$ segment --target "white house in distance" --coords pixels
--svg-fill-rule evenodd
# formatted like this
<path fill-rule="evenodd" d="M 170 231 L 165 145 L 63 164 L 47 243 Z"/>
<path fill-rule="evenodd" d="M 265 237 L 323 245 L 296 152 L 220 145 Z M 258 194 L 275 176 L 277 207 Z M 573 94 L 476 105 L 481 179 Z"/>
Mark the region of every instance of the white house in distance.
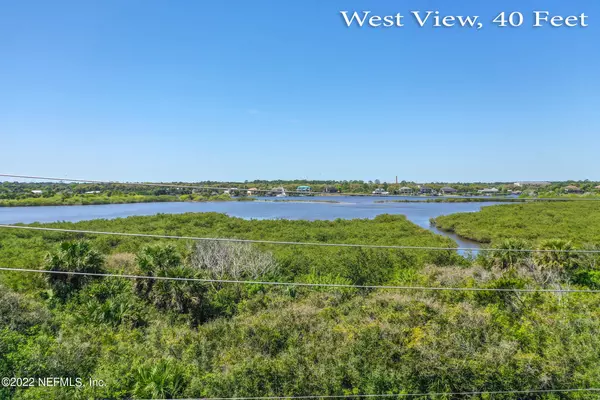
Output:
<path fill-rule="evenodd" d="M 540 181 L 523 181 L 521 182 L 515 182 L 514 185 L 516 187 L 543 187 L 547 186 L 551 184 L 550 182 Z"/>
<path fill-rule="evenodd" d="M 31 193 L 35 195 L 40 195 L 44 192 L 41 190 L 32 190 Z"/>
<path fill-rule="evenodd" d="M 481 194 L 486 195 L 491 195 L 496 194 L 500 191 L 498 189 L 494 187 L 495 188 L 488 188 L 477 191 Z"/>
<path fill-rule="evenodd" d="M 389 192 L 385 191 L 385 189 L 381 188 L 377 188 L 371 193 L 374 195 L 389 195 Z"/>

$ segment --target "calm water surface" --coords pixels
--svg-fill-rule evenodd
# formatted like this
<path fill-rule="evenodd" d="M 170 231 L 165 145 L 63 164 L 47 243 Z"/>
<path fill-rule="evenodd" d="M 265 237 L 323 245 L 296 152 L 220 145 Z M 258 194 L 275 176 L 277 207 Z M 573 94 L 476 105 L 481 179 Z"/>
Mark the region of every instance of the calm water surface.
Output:
<path fill-rule="evenodd" d="M 288 198 L 283 201 L 270 198 L 252 202 L 206 202 L 202 203 L 182 202 L 125 204 L 81 206 L 25 207 L 0 207 L 0 224 L 65 221 L 74 222 L 93 219 L 111 219 L 132 216 L 154 215 L 159 213 L 172 214 L 191 212 L 215 212 L 224 213 L 230 216 L 251 219 L 331 220 L 338 219 L 372 218 L 381 214 L 403 214 L 412 222 L 422 227 L 452 238 L 462 247 L 478 247 L 476 243 L 438 230 L 430 225 L 429 220 L 434 217 L 461 212 L 475 212 L 486 206 L 503 203 L 488 202 L 484 203 L 375 203 L 382 198 L 345 196 L 326 196 L 328 197 Z M 314 201 L 336 201 L 339 203 L 327 203 Z M 392 199 L 404 199 L 399 196 Z"/>

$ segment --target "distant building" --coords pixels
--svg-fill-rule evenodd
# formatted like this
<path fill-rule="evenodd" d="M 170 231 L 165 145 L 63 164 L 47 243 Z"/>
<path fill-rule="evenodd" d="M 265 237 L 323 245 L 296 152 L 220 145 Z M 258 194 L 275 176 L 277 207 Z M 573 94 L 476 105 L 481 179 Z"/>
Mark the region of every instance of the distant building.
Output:
<path fill-rule="evenodd" d="M 374 195 L 389 195 L 389 192 L 385 191 L 385 189 L 381 188 L 377 188 L 371 193 Z"/>
<path fill-rule="evenodd" d="M 488 195 L 496 194 L 500 191 L 496 188 L 488 188 L 477 191 L 481 194 L 486 195 Z"/>
<path fill-rule="evenodd" d="M 258 189 L 256 188 L 251 188 L 247 190 L 247 195 L 250 196 L 258 194 Z"/>
<path fill-rule="evenodd" d="M 37 195 L 39 195 L 43 193 L 43 191 L 41 190 L 32 190 L 31 193 Z"/>
<path fill-rule="evenodd" d="M 600 190 L 600 185 L 599 185 L 595 187 L 596 190 Z"/>
<path fill-rule="evenodd" d="M 569 185 L 564 188 L 564 191 L 567 193 L 582 193 L 582 190 L 578 187 L 573 185 Z"/>
<path fill-rule="evenodd" d="M 523 181 L 521 182 L 516 182 L 515 181 L 514 186 L 519 187 L 542 187 L 547 186 L 551 184 L 550 182 L 540 181 Z"/>
<path fill-rule="evenodd" d="M 334 186 L 325 186 L 323 190 L 324 193 L 338 193 L 338 189 Z"/>
<path fill-rule="evenodd" d="M 400 194 L 409 195 L 413 193 L 413 189 L 409 187 L 401 187 L 399 190 L 399 192 Z"/>
<path fill-rule="evenodd" d="M 451 187 L 444 187 L 440 189 L 440 192 L 444 195 L 451 194 L 455 194 L 459 191 L 458 190 Z"/>
<path fill-rule="evenodd" d="M 282 187 L 275 187 L 277 188 L 272 188 L 268 193 L 269 195 L 274 196 L 285 194 L 285 189 Z"/>
<path fill-rule="evenodd" d="M 85 192 L 85 194 L 99 194 L 102 192 L 100 191 L 89 191 Z"/>
<path fill-rule="evenodd" d="M 298 192 L 311 192 L 311 187 L 309 186 L 298 186 L 296 190 Z"/>
<path fill-rule="evenodd" d="M 422 186 L 420 187 L 419 188 L 419 193 L 422 194 L 430 194 L 434 193 L 434 189 L 426 186 Z"/>

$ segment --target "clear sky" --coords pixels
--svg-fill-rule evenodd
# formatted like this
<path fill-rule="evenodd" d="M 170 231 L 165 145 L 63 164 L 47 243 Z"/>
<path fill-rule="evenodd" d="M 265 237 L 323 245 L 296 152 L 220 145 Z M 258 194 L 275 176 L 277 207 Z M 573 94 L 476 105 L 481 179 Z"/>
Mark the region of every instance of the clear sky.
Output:
<path fill-rule="evenodd" d="M 151 180 L 356 179 L 392 181 L 397 174 L 400 179 L 420 181 L 462 181 L 600 179 L 600 1 L 554 0 L 187 0 L 18 1 L 0 2 L 0 172 L 115 180 Z M 407 22 L 406 27 L 384 29 L 345 27 L 339 10 L 392 14 L 439 9 L 444 14 L 480 15 L 486 25 L 482 30 L 418 27 Z M 589 28 L 531 28 L 532 10 L 547 10 L 556 15 L 589 14 Z M 527 19 L 521 28 L 496 28 L 490 21 L 500 12 L 522 11 Z"/>

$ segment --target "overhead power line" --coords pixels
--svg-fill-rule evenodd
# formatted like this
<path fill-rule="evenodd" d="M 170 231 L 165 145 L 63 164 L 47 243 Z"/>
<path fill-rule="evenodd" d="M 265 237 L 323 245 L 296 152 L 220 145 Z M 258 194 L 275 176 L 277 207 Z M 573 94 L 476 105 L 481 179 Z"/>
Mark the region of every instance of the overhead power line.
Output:
<path fill-rule="evenodd" d="M 530 394 L 570 393 L 583 392 L 599 392 L 600 388 L 583 388 L 579 389 L 575 388 L 574 389 L 518 390 L 496 391 L 451 392 L 421 393 L 374 394 L 359 394 L 337 395 L 317 395 L 295 396 L 276 396 L 254 397 L 208 397 L 180 399 L 162 399 L 165 400 L 284 400 L 288 399 L 292 400 L 313 399 L 332 399 L 355 398 L 397 398 L 443 396 L 474 396 L 487 394 L 492 395 L 500 395 L 505 394 L 509 395 Z"/>
<path fill-rule="evenodd" d="M 593 254 L 600 254 L 600 250 L 568 249 L 510 249 L 488 248 L 446 247 L 424 246 L 383 245 L 340 243 L 303 242 L 262 240 L 229 238 L 214 238 L 187 236 L 167 235 L 135 233 L 98 231 L 88 230 L 55 228 L 20 225 L 14 225 L 0 224 L 0 228 L 24 230 L 58 232 L 97 235 L 107 235 L 133 237 L 203 241 L 244 243 L 281 245 L 327 247 L 363 248 L 382 249 L 411 250 L 454 251 L 490 252 L 495 251 L 530 253 L 536 252 L 543 253 L 570 253 Z"/>
<path fill-rule="evenodd" d="M 120 185 L 142 186 L 157 187 L 185 188 L 196 189 L 230 190 L 232 188 L 217 187 L 213 187 L 194 185 L 183 184 L 165 183 L 143 182 L 130 182 L 108 181 L 84 179 L 50 177 L 36 176 L 24 175 L 4 174 L 0 174 L 0 177 L 6 177 L 26 179 L 43 180 L 66 182 L 85 183 L 102 184 L 111 185 L 109 184 Z M 267 192 L 271 190 L 263 190 Z"/>
<path fill-rule="evenodd" d="M 112 185 L 126 185 L 137 186 L 160 187 L 178 188 L 206 190 L 215 190 L 222 191 L 236 189 L 229 187 L 218 187 L 194 185 L 185 184 L 167 183 L 143 182 L 130 182 L 108 181 L 82 179 L 49 177 L 24 175 L 6 174 L 0 174 L 0 177 L 5 177 L 26 179 L 41 180 L 82 183 L 90 183 Z M 348 193 L 344 193 L 345 196 L 364 196 L 383 197 L 380 195 Z M 314 194 L 314 192 L 300 191 L 291 191 L 285 190 L 285 193 L 296 194 Z M 273 192 L 273 189 L 253 189 L 252 192 L 260 192 L 262 193 Z M 250 189 L 243 188 L 241 189 L 238 188 L 236 190 L 242 191 Z"/>
<path fill-rule="evenodd" d="M 12 174 L 6 174 L 0 173 L 0 177 L 23 179 L 42 180 L 63 182 L 84 183 L 95 183 L 93 184 L 144 186 L 153 187 L 165 187 L 183 189 L 215 190 L 222 191 L 235 189 L 230 187 L 217 187 L 171 183 L 147 182 L 131 182 L 109 181 L 86 179 L 52 177 Z M 384 195 L 373 194 L 365 193 L 326 193 L 299 191 L 291 191 L 285 190 L 285 193 L 296 194 L 321 194 L 366 197 L 387 197 Z M 600 201 L 600 199 L 590 198 L 533 198 L 529 199 L 514 199 L 517 200 L 538 202 L 536 201 Z M 252 192 L 268 193 L 273 191 L 273 189 L 253 189 Z M 505 197 L 494 198 L 489 196 L 485 199 L 492 201 L 496 199 L 502 201 Z M 236 188 L 240 191 L 249 190 L 246 188 Z M 391 186 L 396 184 L 387 184 Z"/>
<path fill-rule="evenodd" d="M 5 267 L 0 267 L 0 271 L 27 273 L 33 273 L 57 275 L 90 276 L 88 277 L 111 277 L 131 279 L 138 279 L 160 281 L 175 281 L 188 282 L 211 283 L 235 284 L 258 285 L 308 287 L 313 287 L 339 289 L 371 289 L 388 290 L 411 291 L 449 291 L 472 292 L 501 292 L 524 293 L 592 293 L 599 294 L 600 290 L 586 289 L 570 289 L 566 288 L 546 289 L 496 288 L 460 287 L 438 287 L 416 286 L 382 285 L 361 285 L 295 282 L 259 281 L 220 279 L 172 277 L 125 274 L 99 273 L 49 270 Z"/>

